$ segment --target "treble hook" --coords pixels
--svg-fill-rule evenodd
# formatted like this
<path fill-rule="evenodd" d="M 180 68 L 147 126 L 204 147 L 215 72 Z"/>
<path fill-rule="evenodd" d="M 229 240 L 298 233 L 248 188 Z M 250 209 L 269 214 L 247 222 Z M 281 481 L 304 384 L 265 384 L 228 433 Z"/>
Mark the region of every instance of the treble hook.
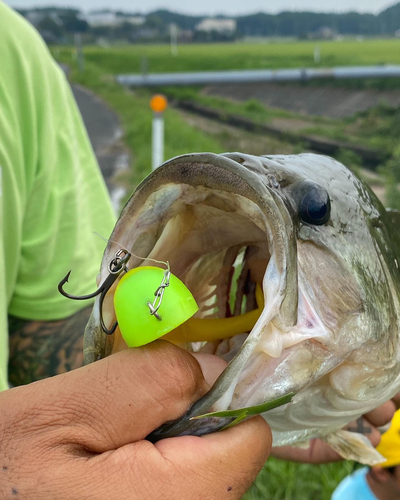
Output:
<path fill-rule="evenodd" d="M 104 281 L 96 291 L 91 294 L 80 296 L 71 295 L 64 291 L 63 286 L 68 280 L 71 273 L 70 270 L 63 280 L 59 283 L 58 288 L 59 292 L 66 297 L 75 300 L 85 300 L 93 298 L 100 294 L 100 320 L 103 331 L 108 335 L 113 334 L 118 326 L 116 321 L 110 330 L 106 326 L 103 319 L 102 309 L 105 296 L 122 272 L 127 271 L 126 265 L 132 255 L 126 250 L 121 249 L 116 252 L 114 259 L 109 264 L 108 269 L 110 274 Z"/>

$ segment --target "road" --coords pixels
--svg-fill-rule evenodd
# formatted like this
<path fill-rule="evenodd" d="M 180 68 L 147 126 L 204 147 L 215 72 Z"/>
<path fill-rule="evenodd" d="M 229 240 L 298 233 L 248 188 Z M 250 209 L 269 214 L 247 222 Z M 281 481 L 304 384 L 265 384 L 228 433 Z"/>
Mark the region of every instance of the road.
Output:
<path fill-rule="evenodd" d="M 102 100 L 87 89 L 81 86 L 73 85 L 72 89 L 83 119 L 93 148 L 111 196 L 115 210 L 119 211 L 120 207 L 120 201 L 126 191 L 119 185 L 115 179 L 115 175 L 119 172 L 129 167 L 129 155 L 121 140 L 122 136 L 122 131 L 118 117 L 115 112 L 108 107 Z"/>

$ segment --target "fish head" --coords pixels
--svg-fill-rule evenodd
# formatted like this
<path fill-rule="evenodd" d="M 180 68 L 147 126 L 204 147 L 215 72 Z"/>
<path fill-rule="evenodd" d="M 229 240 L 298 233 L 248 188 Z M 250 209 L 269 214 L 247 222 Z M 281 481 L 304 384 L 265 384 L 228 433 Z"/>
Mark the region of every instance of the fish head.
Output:
<path fill-rule="evenodd" d="M 153 264 L 154 260 L 169 262 L 171 272 L 184 282 L 198 303 L 199 309 L 196 318 L 204 321 L 204 331 L 211 318 L 224 322 L 261 309 L 253 323 L 230 337 L 202 342 L 203 338 L 173 340 L 184 348 L 215 353 L 230 362 L 209 392 L 178 421 L 161 428 L 155 438 L 187 433 L 202 434 L 223 427 L 227 419 L 208 418 L 192 420 L 205 413 L 257 406 L 290 393 L 301 394 L 307 388 L 323 383 L 326 390 L 334 390 L 342 398 L 360 402 L 360 409 L 371 395 L 366 388 L 372 371 L 376 380 L 394 381 L 393 370 L 387 375 L 387 365 L 393 365 L 398 350 L 399 286 L 400 280 L 396 256 L 390 243 L 392 227 L 383 208 L 368 188 L 344 166 L 330 158 L 311 154 L 257 157 L 236 153 L 220 155 L 206 153 L 180 156 L 167 162 L 147 177 L 138 187 L 125 206 L 110 238 L 102 260 L 99 282 L 103 283 L 109 273 L 109 264 L 121 247 L 132 253 L 128 268 Z M 85 361 L 90 362 L 127 347 L 118 329 L 113 336 L 105 336 L 100 324 L 101 313 L 109 326 L 115 321 L 113 296 L 118 280 L 106 296 L 103 305 L 97 298 L 85 335 Z M 262 289 L 262 306 L 257 298 L 257 287 Z"/>

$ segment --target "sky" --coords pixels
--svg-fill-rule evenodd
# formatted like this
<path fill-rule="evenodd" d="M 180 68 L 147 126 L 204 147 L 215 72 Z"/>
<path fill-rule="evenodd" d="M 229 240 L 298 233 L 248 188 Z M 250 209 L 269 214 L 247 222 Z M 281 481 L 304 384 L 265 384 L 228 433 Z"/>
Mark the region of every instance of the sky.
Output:
<path fill-rule="evenodd" d="M 275 13 L 285 10 L 299 11 L 303 10 L 321 12 L 346 12 L 351 10 L 361 12 L 377 13 L 396 2 L 396 0 L 389 2 L 385 0 L 324 0 L 324 2 L 317 0 L 277 0 L 270 2 L 259 0 L 214 0 L 184 0 L 145 0 L 113 0 L 111 8 L 145 13 L 160 8 L 193 15 L 214 15 L 218 14 L 233 15 L 239 15 L 260 12 Z M 102 8 L 110 8 L 110 2 L 106 0 L 5 0 L 8 4 L 14 7 L 28 8 L 36 6 L 43 6 L 47 5 L 76 7 L 84 11 Z"/>

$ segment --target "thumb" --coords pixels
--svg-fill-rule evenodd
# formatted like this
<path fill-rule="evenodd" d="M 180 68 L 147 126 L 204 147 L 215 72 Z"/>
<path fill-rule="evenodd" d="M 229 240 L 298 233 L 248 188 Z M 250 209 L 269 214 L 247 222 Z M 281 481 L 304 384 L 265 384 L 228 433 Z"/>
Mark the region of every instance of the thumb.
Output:
<path fill-rule="evenodd" d="M 185 480 L 186 487 L 188 491 L 197 489 L 203 492 L 201 498 L 220 500 L 241 498 L 255 479 L 268 457 L 271 449 L 272 439 L 270 430 L 263 417 L 254 417 L 232 428 L 212 434 L 201 437 L 186 436 L 162 440 L 155 444 L 156 448 L 167 462 L 173 464 L 174 470 L 179 470 Z"/>
<path fill-rule="evenodd" d="M 186 412 L 191 405 L 208 391 L 209 387 L 204 378 L 198 362 L 191 354 L 165 341 L 158 341 L 142 348 L 125 350 L 92 364 L 62 375 L 36 383 L 34 393 L 27 391 L 27 398 L 21 393 L 19 399 L 24 402 L 24 413 L 32 415 L 31 406 L 39 408 L 41 412 L 35 411 L 35 425 L 52 427 L 53 431 L 52 436 L 55 441 L 66 440 L 93 452 L 102 453 L 145 438 L 152 431 L 167 421 L 177 419 Z"/>
<path fill-rule="evenodd" d="M 199 364 L 203 374 L 205 380 L 211 388 L 221 373 L 223 372 L 227 365 L 227 362 L 217 356 L 211 354 L 203 353 L 191 353 L 195 358 Z"/>

